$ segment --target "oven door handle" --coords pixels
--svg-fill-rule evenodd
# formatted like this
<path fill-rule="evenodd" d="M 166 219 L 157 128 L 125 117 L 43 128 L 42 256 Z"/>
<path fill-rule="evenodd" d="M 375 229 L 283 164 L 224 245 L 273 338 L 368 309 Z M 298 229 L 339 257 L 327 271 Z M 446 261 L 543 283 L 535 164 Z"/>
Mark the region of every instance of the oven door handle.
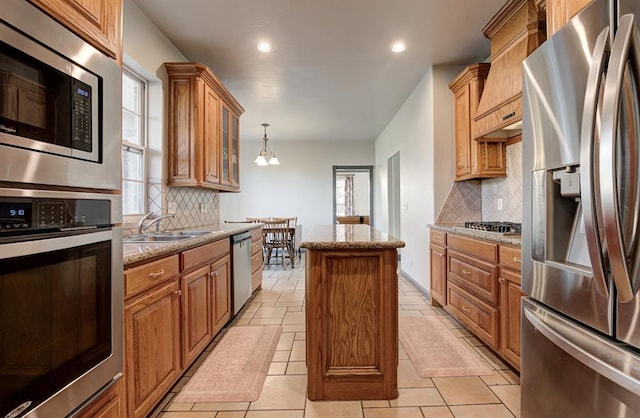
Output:
<path fill-rule="evenodd" d="M 111 241 L 113 237 L 112 229 L 93 233 L 70 235 L 47 239 L 27 241 L 4 244 L 0 245 L 0 259 L 7 259 L 62 250 L 95 243 L 105 241 Z"/>

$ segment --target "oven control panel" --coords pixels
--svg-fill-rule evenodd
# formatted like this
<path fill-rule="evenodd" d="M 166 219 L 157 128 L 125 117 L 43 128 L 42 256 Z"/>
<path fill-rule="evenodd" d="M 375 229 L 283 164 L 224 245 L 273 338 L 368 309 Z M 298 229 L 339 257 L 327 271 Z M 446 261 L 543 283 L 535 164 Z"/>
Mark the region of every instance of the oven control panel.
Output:
<path fill-rule="evenodd" d="M 110 202 L 106 200 L 64 199 L 17 198 L 0 198 L 0 236 L 7 236 L 16 233 L 22 233 L 47 232 L 70 228 L 97 227 L 110 225 Z"/>

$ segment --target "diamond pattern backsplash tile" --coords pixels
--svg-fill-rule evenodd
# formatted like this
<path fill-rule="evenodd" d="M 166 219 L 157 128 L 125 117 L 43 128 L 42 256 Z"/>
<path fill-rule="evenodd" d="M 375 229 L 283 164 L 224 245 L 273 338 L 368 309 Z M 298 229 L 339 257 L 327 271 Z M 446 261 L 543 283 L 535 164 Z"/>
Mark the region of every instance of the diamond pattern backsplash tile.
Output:
<path fill-rule="evenodd" d="M 480 181 L 474 180 L 473 181 L 455 182 L 454 183 L 449 193 L 446 201 L 436 220 L 436 224 L 461 224 L 467 221 L 480 221 L 482 213 L 482 200 L 481 185 Z"/>
<path fill-rule="evenodd" d="M 172 187 L 164 186 L 159 183 L 153 183 L 149 182 L 147 188 L 147 211 L 152 212 L 157 215 L 162 214 L 167 214 L 168 202 L 174 202 L 176 206 L 175 218 L 171 218 L 163 220 L 160 227 L 167 230 L 191 228 L 219 223 L 219 200 L 218 193 L 214 191 L 184 187 Z M 137 233 L 137 228 L 133 229 L 126 229 L 122 232 L 127 235 Z"/>
<path fill-rule="evenodd" d="M 482 180 L 482 221 L 522 222 L 522 142 L 518 142 L 507 147 L 507 177 L 503 178 Z M 498 210 L 498 199 L 502 199 L 502 210 Z"/>

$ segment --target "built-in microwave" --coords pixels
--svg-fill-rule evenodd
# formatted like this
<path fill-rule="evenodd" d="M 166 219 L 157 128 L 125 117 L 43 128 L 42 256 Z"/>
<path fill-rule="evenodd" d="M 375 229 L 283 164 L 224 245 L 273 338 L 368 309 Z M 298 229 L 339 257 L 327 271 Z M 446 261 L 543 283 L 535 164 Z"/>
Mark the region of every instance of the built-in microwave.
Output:
<path fill-rule="evenodd" d="M 120 156 L 121 72 L 118 63 L 104 55 L 32 5 L 22 0 L 5 0 L 0 18 L 0 181 L 85 188 L 115 190 L 120 188 L 119 160 Z"/>

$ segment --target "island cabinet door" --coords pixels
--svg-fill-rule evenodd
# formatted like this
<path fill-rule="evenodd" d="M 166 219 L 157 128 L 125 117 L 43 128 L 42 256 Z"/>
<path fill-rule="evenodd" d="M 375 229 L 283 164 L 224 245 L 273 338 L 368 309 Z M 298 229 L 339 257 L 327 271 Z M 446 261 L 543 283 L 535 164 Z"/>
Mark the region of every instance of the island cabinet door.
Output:
<path fill-rule="evenodd" d="M 397 385 L 398 344 L 397 327 L 397 250 L 347 250 L 333 251 L 307 250 L 307 281 L 306 285 L 308 396 L 311 400 L 393 399 L 398 396 Z"/>

